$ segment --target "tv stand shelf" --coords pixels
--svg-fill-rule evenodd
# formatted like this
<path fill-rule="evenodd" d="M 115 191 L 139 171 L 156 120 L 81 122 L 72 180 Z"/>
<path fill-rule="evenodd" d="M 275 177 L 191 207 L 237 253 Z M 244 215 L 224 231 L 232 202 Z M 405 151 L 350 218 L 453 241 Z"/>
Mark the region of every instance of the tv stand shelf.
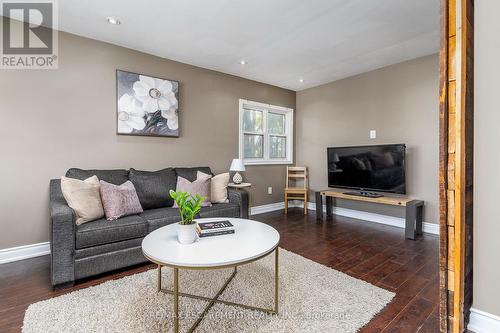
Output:
<path fill-rule="evenodd" d="M 326 197 L 326 214 L 328 217 L 332 216 L 332 209 L 334 205 L 333 199 L 339 199 L 350 200 L 396 206 L 405 207 L 406 213 L 405 236 L 409 239 L 415 239 L 417 235 L 422 235 L 422 225 L 424 205 L 424 201 L 412 199 L 404 196 L 386 195 L 377 198 L 358 195 L 352 195 L 344 192 L 346 191 L 330 189 L 316 192 L 316 215 L 318 219 L 322 219 L 323 215 L 323 203 L 322 196 Z"/>
<path fill-rule="evenodd" d="M 391 205 L 400 206 L 405 206 L 409 202 L 413 200 L 407 197 L 389 196 L 385 195 L 381 197 L 376 198 L 346 194 L 346 190 L 323 190 L 325 191 L 320 191 L 321 195 L 336 198 L 369 202 L 376 203 Z"/>

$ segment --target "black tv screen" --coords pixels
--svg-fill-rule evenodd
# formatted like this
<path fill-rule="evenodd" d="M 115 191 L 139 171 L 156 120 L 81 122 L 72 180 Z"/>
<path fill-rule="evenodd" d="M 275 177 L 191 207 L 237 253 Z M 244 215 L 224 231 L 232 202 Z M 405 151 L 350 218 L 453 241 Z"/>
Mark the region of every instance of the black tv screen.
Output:
<path fill-rule="evenodd" d="M 328 186 L 333 187 L 396 193 L 402 194 L 406 194 L 405 169 L 405 160 L 406 146 L 403 144 L 394 144 L 390 145 L 378 145 L 364 146 L 342 147 L 331 147 L 327 149 L 328 161 Z"/>

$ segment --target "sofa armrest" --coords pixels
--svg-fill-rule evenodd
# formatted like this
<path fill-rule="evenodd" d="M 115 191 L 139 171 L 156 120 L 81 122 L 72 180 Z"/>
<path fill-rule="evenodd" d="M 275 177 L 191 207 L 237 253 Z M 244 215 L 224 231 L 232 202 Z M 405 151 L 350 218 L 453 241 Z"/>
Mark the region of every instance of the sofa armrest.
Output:
<path fill-rule="evenodd" d="M 60 179 L 54 179 L 50 181 L 49 192 L 50 226 L 51 273 L 51 281 L 53 286 L 68 283 L 74 282 L 74 264 L 75 242 L 75 227 L 76 215 L 72 209 L 68 206 L 62 194 L 60 183 Z"/>
<path fill-rule="evenodd" d="M 249 216 L 248 211 L 249 213 L 249 196 L 247 191 L 238 189 L 228 188 L 228 198 L 230 203 L 235 203 L 239 205 L 240 209 L 240 218 L 248 218 Z"/>

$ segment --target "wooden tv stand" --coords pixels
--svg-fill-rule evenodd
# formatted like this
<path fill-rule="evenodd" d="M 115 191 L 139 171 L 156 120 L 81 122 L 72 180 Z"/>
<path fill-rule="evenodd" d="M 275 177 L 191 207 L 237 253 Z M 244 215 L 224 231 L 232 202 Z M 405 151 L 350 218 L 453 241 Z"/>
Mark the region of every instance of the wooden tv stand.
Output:
<path fill-rule="evenodd" d="M 322 219 L 323 215 L 323 203 L 322 196 L 326 197 L 326 213 L 327 217 L 332 216 L 332 209 L 334 205 L 334 199 L 338 198 L 340 199 L 351 200 L 381 204 L 405 207 L 406 214 L 405 221 L 405 238 L 415 240 L 416 236 L 422 234 L 422 225 L 424 206 L 424 201 L 411 199 L 407 197 L 398 196 L 394 196 L 370 197 L 361 196 L 346 194 L 350 190 L 339 190 L 331 189 L 316 192 L 316 215 L 318 219 Z"/>

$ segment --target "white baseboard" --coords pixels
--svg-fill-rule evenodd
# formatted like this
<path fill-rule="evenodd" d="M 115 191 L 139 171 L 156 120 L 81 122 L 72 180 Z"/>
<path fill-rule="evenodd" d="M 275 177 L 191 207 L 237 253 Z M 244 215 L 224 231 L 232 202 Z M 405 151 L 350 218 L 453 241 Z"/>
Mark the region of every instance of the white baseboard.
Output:
<path fill-rule="evenodd" d="M 50 254 L 50 247 L 49 242 L 40 243 L 22 246 L 4 249 L 0 249 L 0 264 L 3 264 L 16 261 L 45 255 Z"/>
<path fill-rule="evenodd" d="M 284 209 L 284 202 L 280 202 L 276 203 L 268 204 L 264 205 L 256 206 L 250 208 L 250 215 L 255 215 L 270 212 Z"/>
<path fill-rule="evenodd" d="M 338 207 L 334 207 L 332 211 L 333 214 L 377 223 L 403 228 L 405 227 L 405 220 L 402 218 L 367 212 Z M 284 209 L 284 202 L 283 202 L 260 206 L 251 207 L 251 215 L 253 215 Z M 423 232 L 436 235 L 439 235 L 439 225 L 431 223 L 425 222 L 423 224 Z M 290 202 L 289 207 L 303 207 L 303 203 L 296 203 Z M 315 203 L 308 202 L 308 210 L 316 210 Z M 327 207 L 322 207 L 325 212 Z"/>
<path fill-rule="evenodd" d="M 467 329 L 473 332 L 478 333 L 487 333 L 500 332 L 500 317 L 471 307 L 471 311 L 469 323 Z"/>
<path fill-rule="evenodd" d="M 3 264 L 31 258 L 50 254 L 50 246 L 49 242 L 44 242 L 42 243 L 32 244 L 28 245 L 4 249 L 0 249 L 0 264 Z M 265 205 L 253 207 L 251 209 L 251 215 L 261 214 L 264 213 L 284 209 L 284 202 L 279 202 L 281 203 L 276 203 Z"/>
<path fill-rule="evenodd" d="M 338 207 L 333 207 L 332 214 L 358 219 L 382 224 L 389 225 L 401 228 L 405 228 L 405 219 L 397 217 L 362 211 Z M 423 222 L 423 232 L 436 235 L 439 235 L 439 226 L 440 225 L 426 222 Z M 308 201 L 308 209 L 312 210 L 316 209 L 316 204 Z M 326 207 L 323 207 L 323 211 L 326 212 Z M 298 205 L 303 208 L 303 203 Z"/>
<path fill-rule="evenodd" d="M 50 254 L 50 249 L 49 242 L 45 242 L 41 243 L 3 249 L 0 250 L 0 264 L 7 263 L 39 256 Z M 352 218 L 404 228 L 405 224 L 404 219 L 396 217 L 360 211 L 337 207 L 334 207 L 333 214 Z M 251 207 L 250 211 L 250 215 L 255 215 L 284 209 L 284 202 L 279 202 L 270 204 Z M 438 225 L 424 222 L 423 225 L 423 231 L 427 233 L 438 235 L 439 231 Z M 308 205 L 308 209 L 315 210 L 315 204 L 309 201 Z M 290 203 L 289 207 L 303 207 L 303 203 L 295 204 Z"/>

